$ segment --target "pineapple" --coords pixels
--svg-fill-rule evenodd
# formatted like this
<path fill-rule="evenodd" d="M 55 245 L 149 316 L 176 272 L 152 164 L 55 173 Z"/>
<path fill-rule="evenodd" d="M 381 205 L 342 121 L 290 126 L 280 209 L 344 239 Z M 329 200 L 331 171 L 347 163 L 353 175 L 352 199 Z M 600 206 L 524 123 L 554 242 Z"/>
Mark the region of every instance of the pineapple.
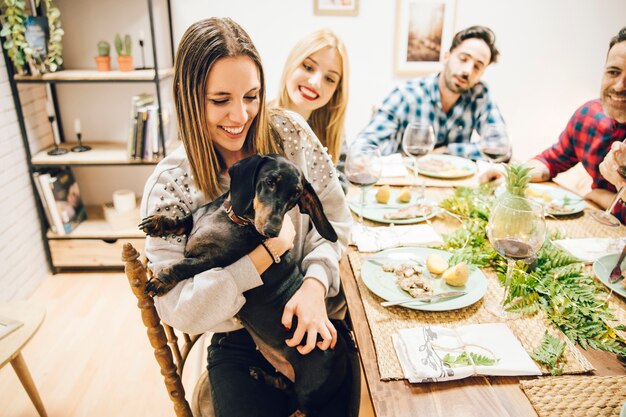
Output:
<path fill-rule="evenodd" d="M 506 164 L 505 167 L 506 173 L 505 178 L 506 190 L 509 195 L 524 197 L 529 182 L 531 177 L 530 172 L 533 169 L 523 164 Z"/>

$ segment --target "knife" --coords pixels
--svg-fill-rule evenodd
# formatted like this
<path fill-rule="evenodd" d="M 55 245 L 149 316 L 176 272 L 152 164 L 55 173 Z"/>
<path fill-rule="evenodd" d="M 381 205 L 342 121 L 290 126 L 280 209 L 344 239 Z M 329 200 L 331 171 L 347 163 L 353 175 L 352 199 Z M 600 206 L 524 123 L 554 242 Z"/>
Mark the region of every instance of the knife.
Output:
<path fill-rule="evenodd" d="M 623 260 L 626 255 L 626 245 L 625 245 L 621 253 L 615 266 L 612 270 L 609 277 L 609 283 L 613 284 L 618 282 L 624 279 L 624 275 L 621 269 L 621 264 Z"/>
<path fill-rule="evenodd" d="M 387 265 L 391 264 L 408 263 L 413 263 L 417 264 L 421 266 L 425 266 L 425 263 L 421 259 L 413 257 L 412 255 L 408 255 L 407 257 L 403 258 L 370 258 L 366 259 L 366 262 L 370 262 L 381 267 Z"/>
<path fill-rule="evenodd" d="M 459 297 L 467 294 L 467 291 L 451 291 L 432 295 L 423 295 L 415 297 L 409 298 L 405 298 L 398 300 L 387 301 L 381 302 L 381 306 L 386 307 L 404 304 L 418 301 L 426 303 L 436 300 L 440 300 L 441 301 Z"/>

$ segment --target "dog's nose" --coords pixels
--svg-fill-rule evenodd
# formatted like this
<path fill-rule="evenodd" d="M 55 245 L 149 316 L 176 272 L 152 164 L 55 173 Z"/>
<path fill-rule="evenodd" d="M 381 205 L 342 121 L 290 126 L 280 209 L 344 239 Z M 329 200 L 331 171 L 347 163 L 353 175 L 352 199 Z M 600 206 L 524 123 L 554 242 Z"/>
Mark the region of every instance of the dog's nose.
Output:
<path fill-rule="evenodd" d="M 277 237 L 279 235 L 280 231 L 280 226 L 277 227 L 272 225 L 265 225 L 264 230 L 263 228 L 264 233 L 263 234 L 269 238 Z"/>

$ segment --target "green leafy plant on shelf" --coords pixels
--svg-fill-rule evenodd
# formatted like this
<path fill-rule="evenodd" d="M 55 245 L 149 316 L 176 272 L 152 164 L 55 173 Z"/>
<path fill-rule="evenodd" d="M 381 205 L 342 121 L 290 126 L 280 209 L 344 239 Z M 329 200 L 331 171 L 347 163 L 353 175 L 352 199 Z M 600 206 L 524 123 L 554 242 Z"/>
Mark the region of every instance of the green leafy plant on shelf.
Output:
<path fill-rule="evenodd" d="M 608 351 L 622 355 L 626 355 L 626 340 L 615 331 L 626 331 L 626 326 L 620 325 L 613 327 L 615 317 L 606 301 L 607 291 L 588 271 L 581 262 L 553 244 L 551 240 L 561 238 L 557 233 L 551 232 L 532 265 L 517 261 L 514 270 L 509 294 L 506 301 L 507 310 L 523 314 L 533 314 L 542 310 L 550 322 L 560 329 L 565 335 L 585 349 L 589 347 Z M 493 249 L 486 235 L 486 228 L 490 211 L 496 200 L 491 186 L 483 185 L 476 188 L 458 188 L 453 195 L 442 202 L 441 207 L 459 216 L 463 222 L 463 226 L 445 237 L 445 248 L 453 253 L 450 264 L 463 261 L 482 267 L 493 267 L 501 283 L 505 282 L 506 260 Z M 514 174 L 516 179 L 507 179 L 507 190 L 523 196 L 529 172 L 524 173 L 523 167 L 515 167 Z"/>
<path fill-rule="evenodd" d="M 118 57 L 117 56 L 119 71 L 133 71 L 132 50 L 132 41 L 130 35 L 126 34 L 123 39 L 118 32 L 115 37 L 115 47 Z"/>
<path fill-rule="evenodd" d="M 3 46 L 6 50 L 18 74 L 23 74 L 29 71 L 33 73 L 54 72 L 60 69 L 63 65 L 62 50 L 62 40 L 64 32 L 61 26 L 60 13 L 53 0 L 44 0 L 49 34 L 48 38 L 46 55 L 43 60 L 35 59 L 35 52 L 26 40 L 26 29 L 25 24 L 29 16 L 26 11 L 26 0 L 0 0 L 0 19 L 2 23 L 0 34 L 4 39 Z M 40 0 L 36 0 L 36 7 L 40 5 Z"/>

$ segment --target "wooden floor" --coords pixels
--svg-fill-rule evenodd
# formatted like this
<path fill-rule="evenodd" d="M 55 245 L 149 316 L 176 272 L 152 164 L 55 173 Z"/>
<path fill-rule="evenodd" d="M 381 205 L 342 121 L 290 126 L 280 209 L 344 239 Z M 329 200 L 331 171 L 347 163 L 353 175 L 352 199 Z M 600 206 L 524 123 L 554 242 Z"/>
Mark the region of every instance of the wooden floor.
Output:
<path fill-rule="evenodd" d="M 50 417 L 102 417 L 175 416 L 141 321 L 135 298 L 130 291 L 125 275 L 121 273 L 73 273 L 53 275 L 47 278 L 32 296 L 30 300 L 45 306 L 47 315 L 39 331 L 22 351 L 24 357 Z M 4 417 L 25 417 L 38 416 L 35 409 L 16 376 L 11 366 L 7 365 L 0 369 L 0 414 Z M 204 346 L 197 346 L 197 350 L 185 369 L 184 382 L 188 398 L 206 359 Z M 374 417 L 366 388 L 363 388 L 360 417 Z"/>

